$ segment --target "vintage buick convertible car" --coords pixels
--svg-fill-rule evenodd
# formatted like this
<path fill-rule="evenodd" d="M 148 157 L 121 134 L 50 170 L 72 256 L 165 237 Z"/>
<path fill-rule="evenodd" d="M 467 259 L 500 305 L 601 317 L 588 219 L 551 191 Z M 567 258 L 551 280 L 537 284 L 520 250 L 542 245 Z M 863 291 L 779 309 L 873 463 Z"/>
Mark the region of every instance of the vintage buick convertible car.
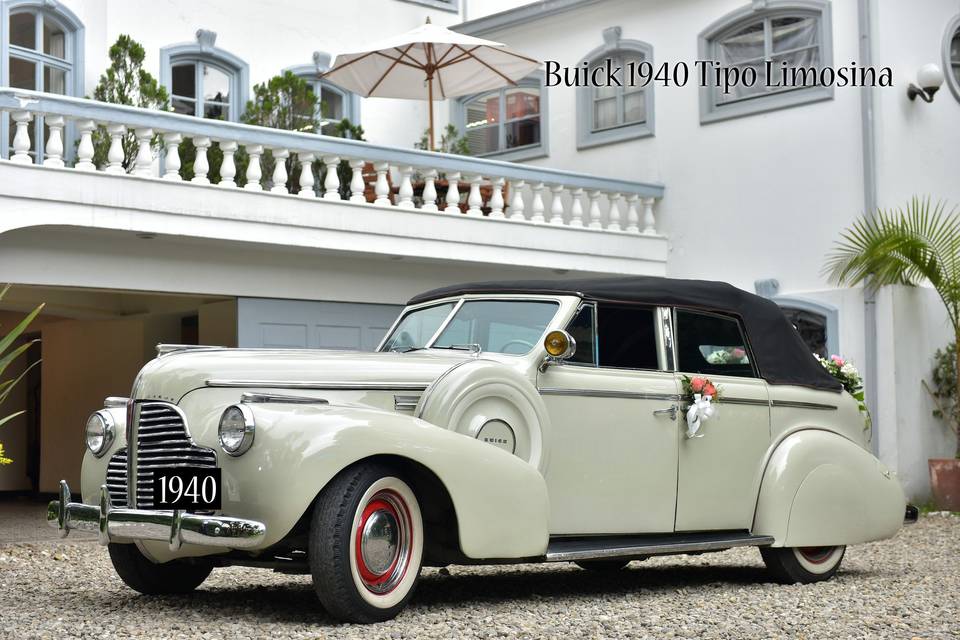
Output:
<path fill-rule="evenodd" d="M 424 565 L 518 562 L 575 562 L 587 570 L 615 570 L 655 554 L 699 553 L 755 545 L 776 579 L 793 583 L 825 580 L 836 572 L 847 545 L 890 537 L 915 516 L 893 474 L 871 454 L 858 403 L 820 366 L 774 303 L 721 283 L 639 277 L 552 282 L 480 283 L 435 290 L 412 299 L 375 353 L 231 349 L 164 345 L 136 378 L 129 398 L 112 398 L 88 419 L 81 485 L 83 502 L 73 502 L 65 482 L 47 517 L 64 535 L 77 528 L 97 532 L 123 582 L 144 594 L 183 593 L 198 587 L 216 566 L 243 565 L 312 575 L 315 590 L 328 613 L 344 621 L 371 622 L 392 618 L 407 604 Z M 708 378 L 720 398 L 693 438 L 687 426 L 690 376 Z"/>

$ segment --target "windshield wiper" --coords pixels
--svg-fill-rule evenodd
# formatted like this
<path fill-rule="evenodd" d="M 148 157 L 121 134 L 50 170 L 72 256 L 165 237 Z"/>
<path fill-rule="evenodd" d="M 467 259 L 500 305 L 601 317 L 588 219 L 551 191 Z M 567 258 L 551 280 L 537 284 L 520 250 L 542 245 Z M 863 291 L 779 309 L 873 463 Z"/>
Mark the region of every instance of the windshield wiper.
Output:
<path fill-rule="evenodd" d="M 469 351 L 475 353 L 479 353 L 483 350 L 480 344 L 472 343 L 474 344 L 455 344 L 442 346 L 435 345 L 430 348 L 439 349 L 460 350 Z"/>
<path fill-rule="evenodd" d="M 422 350 L 426 347 L 406 346 L 402 346 L 400 347 L 393 347 L 388 351 L 395 353 L 408 353 L 413 351 Z"/>

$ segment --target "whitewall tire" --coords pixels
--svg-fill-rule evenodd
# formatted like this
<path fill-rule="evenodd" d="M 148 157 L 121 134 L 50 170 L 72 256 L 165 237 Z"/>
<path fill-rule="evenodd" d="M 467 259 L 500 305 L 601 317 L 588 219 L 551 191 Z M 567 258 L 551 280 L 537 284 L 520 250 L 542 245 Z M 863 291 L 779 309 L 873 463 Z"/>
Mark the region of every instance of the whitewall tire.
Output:
<path fill-rule="evenodd" d="M 764 561 L 773 577 L 779 582 L 788 583 L 809 583 L 823 581 L 832 577 L 837 571 L 842 561 L 845 551 L 845 546 L 823 546 L 819 547 L 789 547 L 777 548 L 765 547 L 760 549 Z"/>

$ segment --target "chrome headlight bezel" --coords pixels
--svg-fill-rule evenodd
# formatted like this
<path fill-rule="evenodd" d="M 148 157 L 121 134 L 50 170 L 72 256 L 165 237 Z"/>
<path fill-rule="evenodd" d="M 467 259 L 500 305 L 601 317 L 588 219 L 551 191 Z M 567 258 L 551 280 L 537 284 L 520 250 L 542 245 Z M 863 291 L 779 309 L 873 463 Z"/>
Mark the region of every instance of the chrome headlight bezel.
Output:
<path fill-rule="evenodd" d="M 116 426 L 114 418 L 109 411 L 103 410 L 98 410 L 90 415 L 85 423 L 85 432 L 84 437 L 85 443 L 88 449 L 95 457 L 99 458 L 103 456 L 113 443 L 116 433 Z M 100 435 L 95 437 L 101 437 L 99 446 L 94 446 L 91 442 L 91 423 L 95 421 L 99 422 Z"/>
<path fill-rule="evenodd" d="M 246 404 L 235 404 L 226 408 L 222 414 L 218 426 L 218 439 L 221 449 L 230 456 L 235 457 L 241 456 L 248 451 L 253 444 L 255 437 L 255 419 L 252 411 Z M 237 415 L 237 411 L 243 422 L 243 433 L 238 444 L 234 447 L 227 444 L 224 440 L 224 423 L 230 413 L 230 419 L 236 419 Z"/>

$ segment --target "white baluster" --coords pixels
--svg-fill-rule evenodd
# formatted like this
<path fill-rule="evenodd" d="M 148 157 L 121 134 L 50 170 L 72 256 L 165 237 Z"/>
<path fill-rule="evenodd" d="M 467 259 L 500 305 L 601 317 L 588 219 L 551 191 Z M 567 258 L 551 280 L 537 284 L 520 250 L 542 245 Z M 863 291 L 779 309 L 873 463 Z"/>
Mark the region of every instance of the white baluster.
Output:
<path fill-rule="evenodd" d="M 47 116 L 44 121 L 49 129 L 49 134 L 44 149 L 45 158 L 43 162 L 43 166 L 60 168 L 64 167 L 63 156 L 64 149 L 62 133 L 65 122 L 63 116 Z"/>
<path fill-rule="evenodd" d="M 95 171 L 96 167 L 93 162 L 95 151 L 92 141 L 92 134 L 96 127 L 94 120 L 81 120 L 76 123 L 78 129 L 80 133 L 80 140 L 77 149 L 77 161 L 74 168 L 81 171 Z"/>
<path fill-rule="evenodd" d="M 298 153 L 298 161 L 300 164 L 299 188 L 298 196 L 304 198 L 314 198 L 316 195 L 314 191 L 315 180 L 313 175 L 312 164 L 315 158 L 314 154 L 310 153 Z"/>
<path fill-rule="evenodd" d="M 445 200 L 446 204 L 444 212 L 450 214 L 460 213 L 459 203 L 460 197 L 458 189 L 458 181 L 462 175 L 458 172 L 448 174 L 448 189 Z"/>
<path fill-rule="evenodd" d="M 288 175 L 286 167 L 286 161 L 290 154 L 288 149 L 273 149 L 272 153 L 275 163 L 274 169 L 271 180 L 273 184 L 270 190 L 272 193 L 287 194 L 288 192 L 286 184 L 288 179 Z"/>
<path fill-rule="evenodd" d="M 399 198 L 397 203 L 399 207 L 406 208 L 414 208 L 412 178 L 413 166 L 402 166 L 399 168 L 401 176 L 401 181 L 398 193 Z"/>
<path fill-rule="evenodd" d="M 643 232 L 645 234 L 656 234 L 655 219 L 653 211 L 653 206 L 656 198 L 650 197 L 640 200 L 644 210 L 643 219 L 643 223 L 644 227 Z"/>
<path fill-rule="evenodd" d="M 375 193 L 376 197 L 374 203 L 383 206 L 390 206 L 391 202 L 389 196 L 390 188 L 387 179 L 387 173 L 389 170 L 389 164 L 385 162 L 375 164 L 375 168 L 377 176 L 375 186 Z"/>
<path fill-rule="evenodd" d="M 569 226 L 576 227 L 584 227 L 583 218 L 582 198 L 585 191 L 581 188 L 572 189 L 571 196 L 572 200 L 571 211 L 571 216 Z"/>
<path fill-rule="evenodd" d="M 626 198 L 628 207 L 627 212 L 627 225 L 625 229 L 628 233 L 639 233 L 639 216 L 637 208 L 637 204 L 640 196 L 636 194 L 631 194 Z"/>
<path fill-rule="evenodd" d="M 437 194 L 435 186 L 435 181 L 438 175 L 436 170 L 430 169 L 425 174 L 425 184 L 422 195 L 423 201 L 421 208 L 423 211 L 438 212 L 437 199 Z"/>
<path fill-rule="evenodd" d="M 119 124 L 107 124 L 107 131 L 110 138 L 110 144 L 107 156 L 108 164 L 105 170 L 107 173 L 118 174 L 125 174 L 123 163 L 125 156 L 122 144 L 123 138 L 127 131 L 126 126 Z"/>
<path fill-rule="evenodd" d="M 510 214 L 509 219 L 514 220 L 525 220 L 525 205 L 522 192 L 525 186 L 525 181 L 520 180 L 512 182 L 511 187 L 512 197 L 510 207 Z"/>
<path fill-rule="evenodd" d="M 352 171 L 350 186 L 351 193 L 350 198 L 350 202 L 361 203 L 366 203 L 365 190 L 365 185 L 363 177 L 363 169 L 366 163 L 361 159 L 355 159 L 348 161 Z"/>
<path fill-rule="evenodd" d="M 209 167 L 207 152 L 211 144 L 211 139 L 208 137 L 194 137 L 193 141 L 196 151 L 194 163 L 194 175 L 191 182 L 201 184 L 209 184 L 210 182 L 208 177 Z"/>
<path fill-rule="evenodd" d="M 503 219 L 505 216 L 503 210 L 504 206 L 503 189 L 505 181 L 503 178 L 496 178 L 492 183 L 492 193 L 489 201 L 489 205 L 491 209 L 489 216 L 491 218 Z"/>
<path fill-rule="evenodd" d="M 545 185 L 543 182 L 537 182 L 532 186 L 533 198 L 531 210 L 532 212 L 531 221 L 535 223 L 541 223 L 545 221 L 544 214 L 545 208 L 542 196 Z"/>
<path fill-rule="evenodd" d="M 152 128 L 136 128 L 135 134 L 138 144 L 137 154 L 134 160 L 133 175 L 144 177 L 150 177 L 152 174 L 152 165 L 153 159 L 152 154 L 151 143 L 154 133 Z"/>
<path fill-rule="evenodd" d="M 182 181 L 180 173 L 181 165 L 181 161 L 179 153 L 179 147 L 183 138 L 181 134 L 177 133 L 165 133 L 163 136 L 163 142 L 165 149 L 164 166 L 166 168 L 162 179 L 172 181 Z"/>
<path fill-rule="evenodd" d="M 236 174 L 235 154 L 238 148 L 238 143 L 235 141 L 229 141 L 219 140 L 218 143 L 223 156 L 220 171 L 220 179 L 218 186 L 224 188 L 236 188 L 235 178 Z"/>
<path fill-rule="evenodd" d="M 564 186 L 559 184 L 551 186 L 552 197 L 551 208 L 551 217 L 549 221 L 550 224 L 563 225 L 564 221 L 563 217 L 564 213 L 564 209 L 562 197 Z"/>
<path fill-rule="evenodd" d="M 619 208 L 619 201 L 621 198 L 621 194 L 616 192 L 608 195 L 610 206 L 607 230 L 614 231 L 620 231 L 621 227 L 620 222 L 621 216 Z"/>
<path fill-rule="evenodd" d="M 13 149 L 14 153 L 10 159 L 12 162 L 22 164 L 32 164 L 33 160 L 30 156 L 31 144 L 29 134 L 29 124 L 32 120 L 33 116 L 30 112 L 24 111 L 17 111 L 12 113 L 11 117 L 15 123 L 16 130 L 13 142 Z"/>
<path fill-rule="evenodd" d="M 480 190 L 480 185 L 482 180 L 482 176 L 478 175 L 469 176 L 470 188 L 467 200 L 468 207 L 467 214 L 471 216 L 482 216 L 482 206 L 483 202 Z"/>
<path fill-rule="evenodd" d="M 340 159 L 338 156 L 324 156 L 322 159 L 326 169 L 326 174 L 324 180 L 324 190 L 323 199 L 334 200 L 340 200 L 340 195 L 339 191 L 340 185 L 338 170 Z"/>
<path fill-rule="evenodd" d="M 245 190 L 258 191 L 262 191 L 263 188 L 261 184 L 262 174 L 261 159 L 263 152 L 263 145 L 247 145 L 245 149 L 248 155 L 248 163 L 245 175 L 246 181 L 244 187 Z"/>
<path fill-rule="evenodd" d="M 589 201 L 589 208 L 588 213 L 589 221 L 588 226 L 589 228 L 598 229 L 602 228 L 601 219 L 601 213 L 599 205 L 599 199 L 601 195 L 601 191 L 590 191 L 588 195 Z"/>

